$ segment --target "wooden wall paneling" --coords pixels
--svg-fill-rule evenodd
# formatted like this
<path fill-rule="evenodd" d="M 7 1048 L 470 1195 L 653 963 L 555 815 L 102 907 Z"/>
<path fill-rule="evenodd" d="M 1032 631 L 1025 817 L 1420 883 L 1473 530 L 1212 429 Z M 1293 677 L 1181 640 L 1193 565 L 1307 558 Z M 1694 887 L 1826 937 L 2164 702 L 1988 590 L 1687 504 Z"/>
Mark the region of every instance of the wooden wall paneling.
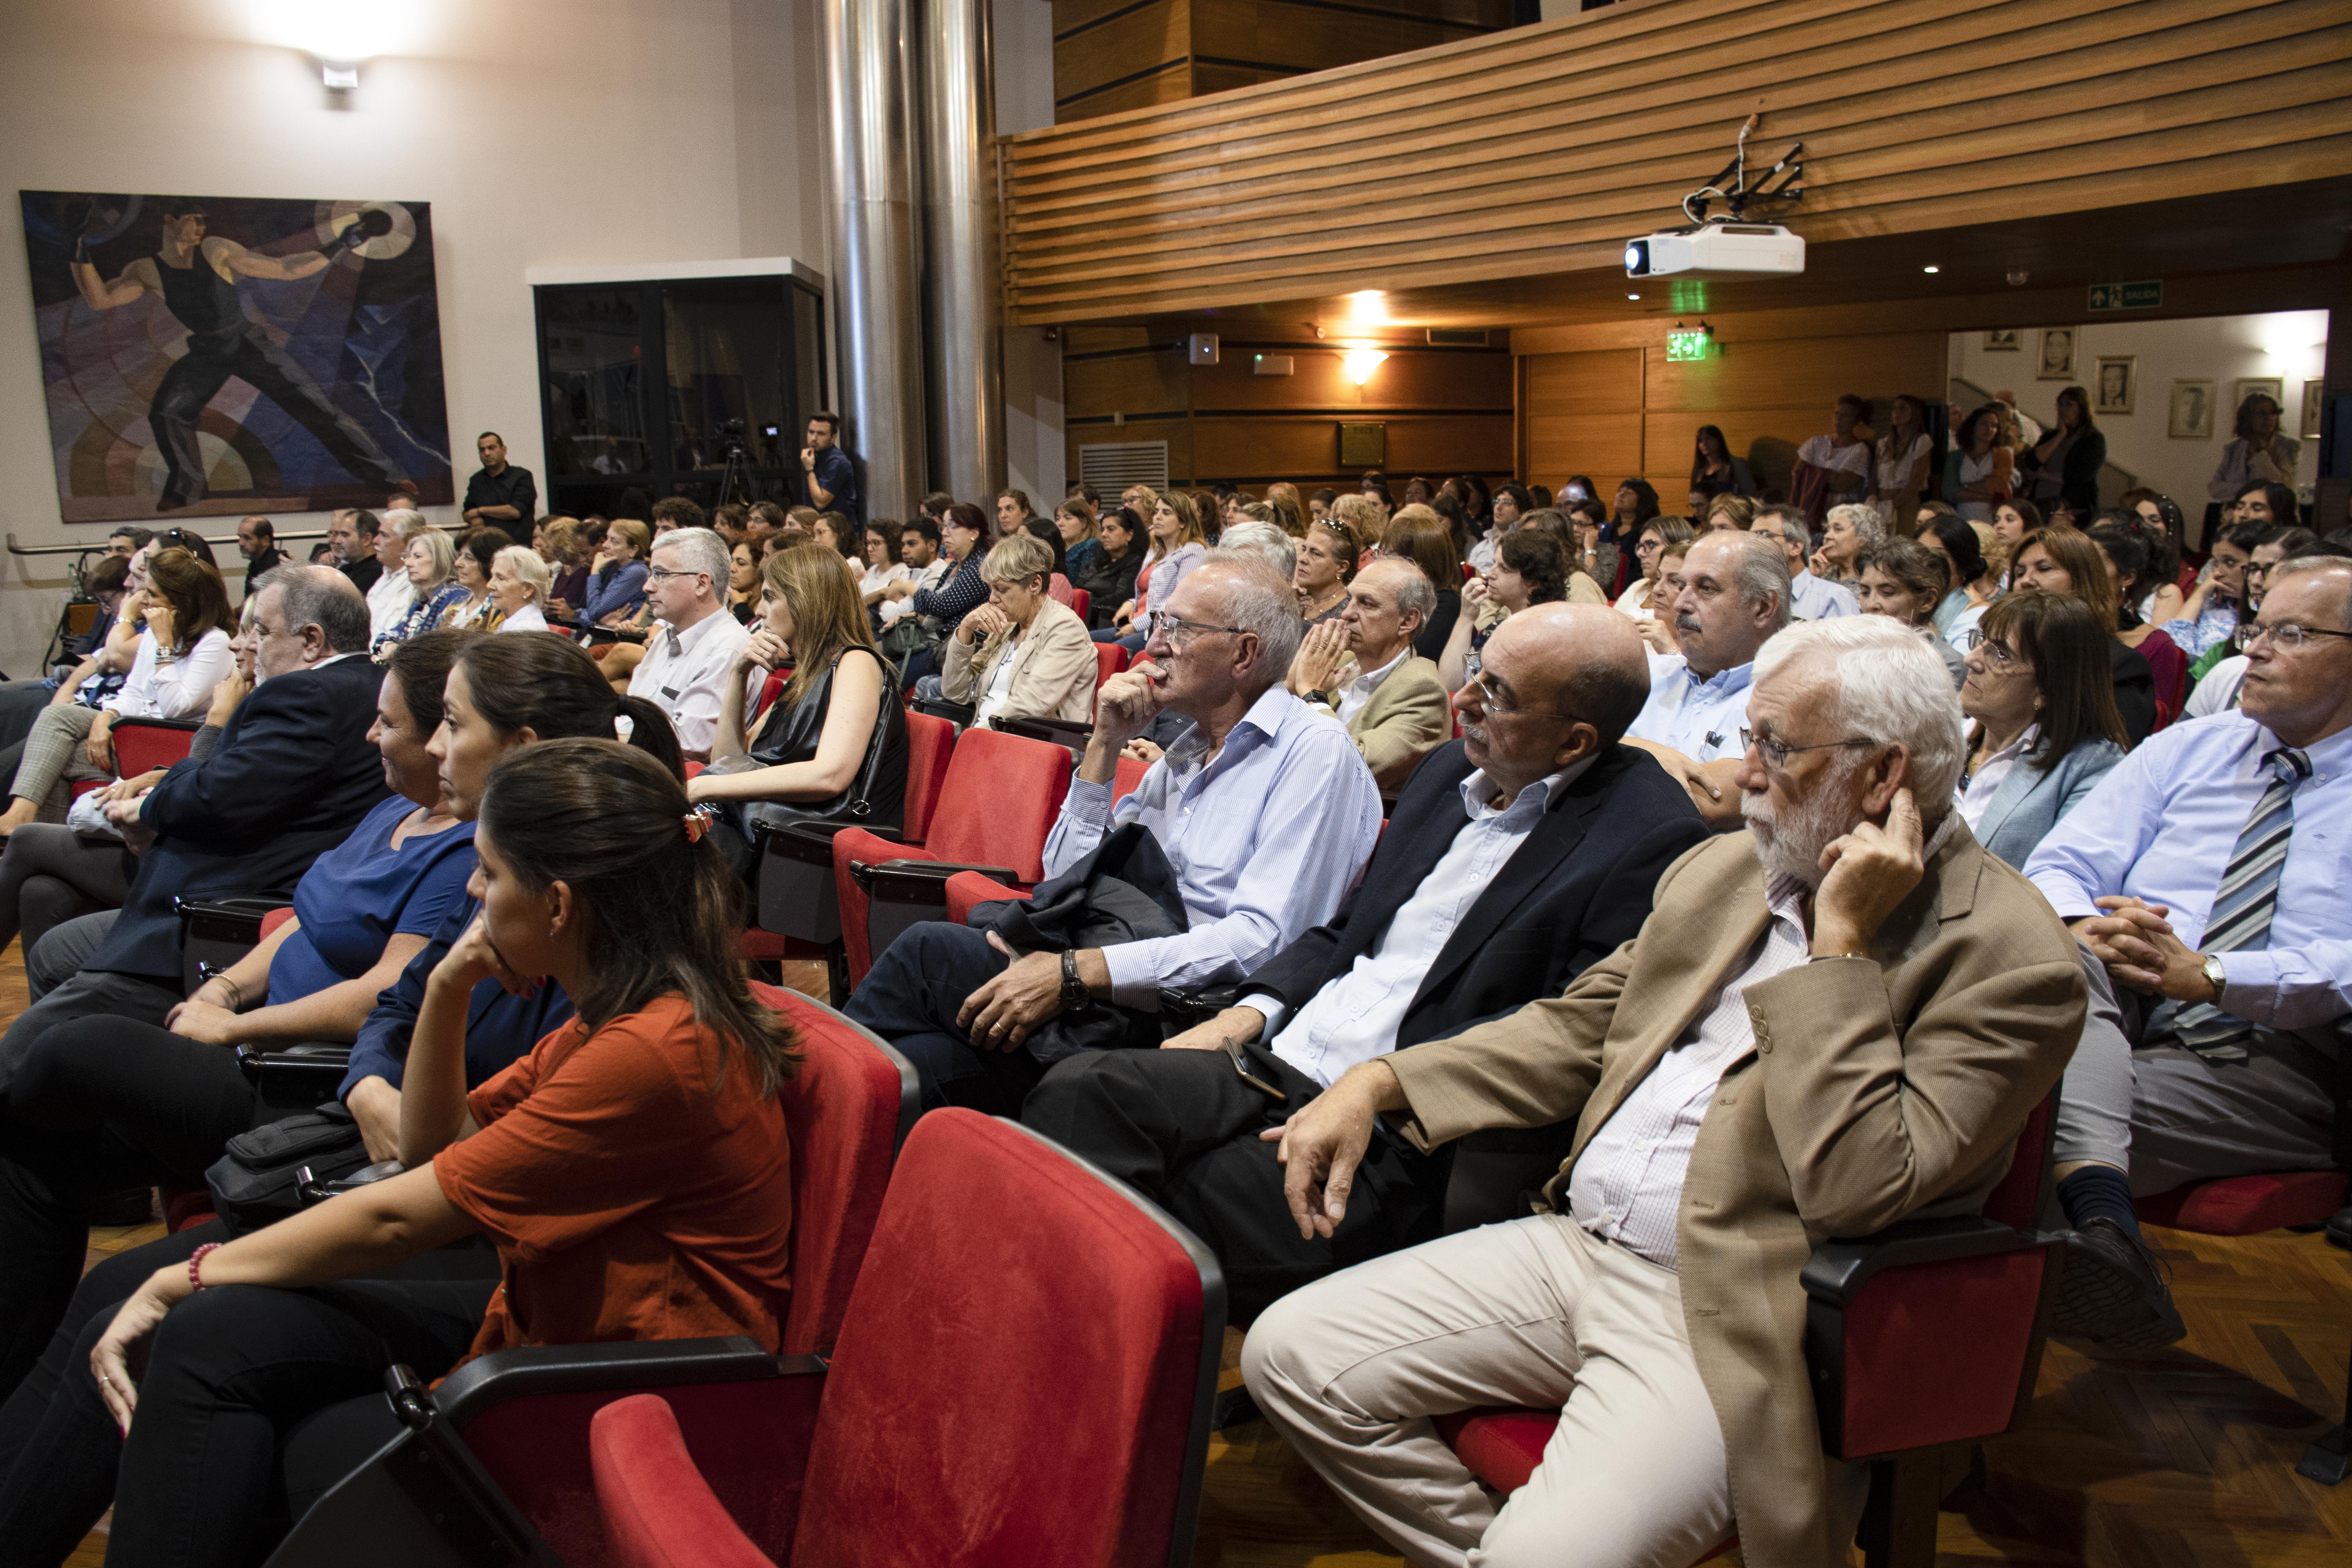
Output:
<path fill-rule="evenodd" d="M 1814 405 L 1826 412 L 1846 391 L 1869 395 L 1907 389 L 1930 396 L 1944 381 L 1947 358 L 1946 335 L 1938 331 L 1820 339 L 1811 344 L 1782 343 L 1766 351 L 1739 343 L 1727 329 L 1717 328 L 1717 355 L 1696 362 L 1669 362 L 1663 353 L 1651 354 L 1645 371 L 1644 406 L 1652 411 Z"/>
<path fill-rule="evenodd" d="M 1771 462 L 1764 449 L 1774 447 L 1790 452 L 1811 437 L 1830 432 L 1832 410 L 1828 405 L 1808 405 L 1801 407 L 1664 411 L 1650 410 L 1645 416 L 1644 442 L 1641 466 L 1643 471 L 1687 475 L 1699 426 L 1715 425 L 1723 431 L 1730 452 L 1745 460 Z"/>
<path fill-rule="evenodd" d="M 1136 78 L 1113 83 L 1056 104 L 1057 120 L 1071 120 L 1179 102 L 1194 94 L 1192 67 L 1181 58 Z"/>
<path fill-rule="evenodd" d="M 1507 412 L 1514 405 L 1511 392 L 1512 361 L 1507 353 L 1392 352 L 1360 389 L 1345 374 L 1339 349 L 1331 346 L 1270 345 L 1263 349 L 1229 339 L 1223 342 L 1218 365 L 1192 367 L 1192 407 L 1205 410 L 1308 408 L 1483 409 Z M 1262 353 L 1290 357 L 1295 371 L 1287 377 L 1256 375 L 1254 357 Z"/>
<path fill-rule="evenodd" d="M 1303 0 L 1189 0 L 1192 15 L 1192 49 L 1194 55 L 1228 62 L 1318 70 L 1483 36 L 1488 29 L 1476 22 L 1466 23 Z"/>
<path fill-rule="evenodd" d="M 1166 440 L 1169 444 L 1170 474 L 1175 482 L 1192 483 L 1193 469 L 1193 426 L 1189 417 L 1163 420 L 1130 420 L 1120 426 L 1105 419 L 1066 423 L 1066 471 L 1074 481 L 1081 471 L 1081 447 L 1091 444 Z"/>
<path fill-rule="evenodd" d="M 1302 73 L 1300 69 L 1283 67 L 1238 64 L 1225 61 L 1195 59 L 1191 68 L 1191 97 L 1226 91 L 1286 79 Z"/>
<path fill-rule="evenodd" d="M 1151 69 L 1184 61 L 1190 57 L 1191 0 L 1147 0 L 1146 4 L 1129 10 L 1106 12 L 1105 18 L 1067 36 L 1057 36 L 1055 47 L 1055 93 L 1057 105 L 1068 103 Z"/>
<path fill-rule="evenodd" d="M 1073 356 L 1108 352 L 1146 349 L 1158 343 L 1174 341 L 1173 334 L 1156 334 L 1149 323 L 1130 322 L 1101 325 L 1083 325 L 1067 328 L 1061 334 L 1062 351 L 1066 360 Z"/>
<path fill-rule="evenodd" d="M 1571 473 L 1586 473 L 1604 484 L 1642 469 L 1643 461 L 1643 416 L 1637 405 L 1621 412 L 1580 414 L 1542 417 L 1528 416 L 1525 420 L 1526 472 L 1537 479 L 1557 486 L 1559 478 Z"/>
<path fill-rule="evenodd" d="M 1194 416 L 1194 459 L 1201 480 L 1226 479 L 1319 481 L 1353 477 L 1361 470 L 1339 464 L 1339 415 L 1265 415 L 1244 416 Z M 1360 416 L 1386 423 L 1388 458 L 1382 468 L 1393 478 L 1412 473 L 1437 476 L 1467 471 L 1499 474 L 1511 472 L 1513 429 L 1509 415 L 1449 415 L 1391 414 L 1367 409 Z"/>
<path fill-rule="evenodd" d="M 1526 410 L 1530 416 L 1618 411 L 1641 405 L 1643 392 L 1642 348 L 1632 347 L 1583 353 L 1558 353 L 1524 355 L 1527 369 Z"/>
<path fill-rule="evenodd" d="M 1133 417 L 1181 414 L 1192 408 L 1190 370 L 1181 348 L 1156 352 L 1087 358 L 1066 358 L 1064 364 L 1064 402 L 1066 418 L 1121 414 Z"/>

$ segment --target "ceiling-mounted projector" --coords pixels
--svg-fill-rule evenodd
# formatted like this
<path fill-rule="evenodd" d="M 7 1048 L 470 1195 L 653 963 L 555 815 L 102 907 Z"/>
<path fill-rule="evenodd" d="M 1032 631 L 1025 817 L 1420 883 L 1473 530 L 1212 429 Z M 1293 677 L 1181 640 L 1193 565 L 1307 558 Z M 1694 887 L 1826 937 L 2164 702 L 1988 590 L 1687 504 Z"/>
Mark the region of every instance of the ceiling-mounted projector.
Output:
<path fill-rule="evenodd" d="M 1783 226 L 1717 221 L 1682 228 L 1659 232 L 1628 241 L 1624 257 L 1627 277 L 1640 278 L 1673 275 L 1699 279 L 1734 279 L 1746 276 L 1799 274 L 1804 271 L 1805 246 L 1802 238 Z"/>

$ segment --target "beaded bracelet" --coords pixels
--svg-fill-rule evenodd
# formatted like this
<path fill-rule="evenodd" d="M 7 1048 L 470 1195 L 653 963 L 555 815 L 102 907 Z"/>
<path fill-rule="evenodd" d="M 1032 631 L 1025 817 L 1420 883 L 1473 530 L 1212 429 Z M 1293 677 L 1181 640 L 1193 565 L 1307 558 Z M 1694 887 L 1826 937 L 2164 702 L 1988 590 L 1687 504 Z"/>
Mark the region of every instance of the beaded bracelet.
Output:
<path fill-rule="evenodd" d="M 205 1257 L 224 1244 L 215 1242 L 200 1245 L 189 1258 L 188 1270 L 192 1289 L 199 1291 L 206 1288 L 200 1277 L 200 1265 Z"/>

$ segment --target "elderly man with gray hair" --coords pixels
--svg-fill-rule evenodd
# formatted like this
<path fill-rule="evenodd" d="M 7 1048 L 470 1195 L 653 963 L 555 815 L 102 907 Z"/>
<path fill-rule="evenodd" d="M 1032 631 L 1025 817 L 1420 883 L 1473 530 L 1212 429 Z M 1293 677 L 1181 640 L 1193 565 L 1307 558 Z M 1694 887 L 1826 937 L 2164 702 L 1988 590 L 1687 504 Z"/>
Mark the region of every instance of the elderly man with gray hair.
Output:
<path fill-rule="evenodd" d="M 1292 584 L 1255 552 L 1211 551 L 1150 621 L 1143 658 L 1101 688 L 1095 727 L 1043 856 L 1048 881 L 1118 860 L 1131 872 L 1150 860 L 1164 866 L 1185 918 L 1174 933 L 1066 952 L 1016 952 L 999 934 L 939 921 L 910 927 L 880 956 L 848 1004 L 848 1016 L 889 1040 L 918 1067 L 927 1104 L 955 1103 L 1011 1115 L 1078 1030 L 1045 1027 L 1068 1015 L 1090 1036 L 1153 1042 L 1160 988 L 1190 990 L 1235 982 L 1334 913 L 1370 855 L 1381 831 L 1381 801 L 1370 773 L 1339 721 L 1311 709 L 1282 687 L 1303 629 Z M 1192 721 L 1131 793 L 1113 804 L 1112 789 L 1121 750 L 1165 709 Z"/>
<path fill-rule="evenodd" d="M 1762 535 L 1718 530 L 1697 537 L 1684 558 L 1681 590 L 1669 599 L 1653 601 L 1659 617 L 1645 637 L 1672 636 L 1676 651 L 1651 653 L 1652 698 L 1627 733 L 1627 742 L 1652 752 L 1667 770 L 1684 782 L 1703 816 L 1718 831 L 1738 826 L 1739 720 L 1748 703 L 1758 651 L 1792 620 L 1790 579 L 1785 556 L 1776 543 Z"/>
<path fill-rule="evenodd" d="M 1866 1236 L 1904 1220 L 1975 1215 L 2008 1168 L 2028 1115 L 2059 1081 L 2084 1023 L 2087 985 L 2072 938 L 2033 887 L 1976 843 L 1951 801 L 1964 753 L 1959 710 L 1944 665 L 1912 632 L 1882 617 L 1851 617 L 1791 628 L 1762 650 L 1746 705 L 1738 784 L 1749 831 L 1709 838 L 1665 871 L 1640 934 L 1549 998 L 1497 1020 L 1355 1066 L 1287 1123 L 1281 1139 L 1286 1199 L 1300 1236 L 1332 1233 L 1381 1118 L 1423 1152 L 1478 1130 L 1578 1121 L 1571 1151 L 1530 1217 L 1469 1230 L 1343 1271 L 1280 1300 L 1252 1326 L 1242 1363 L 1255 1402 L 1370 1526 L 1418 1564 L 1693 1562 L 1736 1531 L 1751 1563 L 1842 1562 L 1862 1508 L 1868 1471 L 1823 1454 L 1803 1348 L 1808 1300 L 1799 1276 L 1821 1238 Z M 1561 1420 L 1530 1480 L 1499 1505 L 1438 1436 L 1432 1416 L 1484 1405 L 1557 1408 Z"/>
<path fill-rule="evenodd" d="M 670 530 L 653 543 L 645 584 L 647 602 L 656 620 L 643 658 L 630 676 L 628 694 L 654 702 L 670 719 L 684 753 L 698 760 L 708 759 L 715 739 L 725 682 L 733 678 L 737 656 L 751 634 L 724 609 L 731 558 L 729 545 L 710 528 L 690 527 Z"/>
<path fill-rule="evenodd" d="M 1801 511 L 1790 506 L 1771 506 L 1759 511 L 1748 531 L 1781 545 L 1790 575 L 1790 598 L 1795 618 L 1816 621 L 1860 614 L 1859 600 L 1852 587 L 1819 577 L 1811 573 L 1811 538 Z"/>

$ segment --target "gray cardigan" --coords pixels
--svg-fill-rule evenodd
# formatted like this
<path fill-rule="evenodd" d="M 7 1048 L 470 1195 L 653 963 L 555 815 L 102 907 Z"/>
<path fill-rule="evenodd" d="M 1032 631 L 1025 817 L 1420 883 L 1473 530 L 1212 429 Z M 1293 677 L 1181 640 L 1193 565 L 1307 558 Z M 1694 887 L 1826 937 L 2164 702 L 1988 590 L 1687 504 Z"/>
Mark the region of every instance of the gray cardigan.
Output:
<path fill-rule="evenodd" d="M 2083 740 L 2045 771 L 2032 758 L 2023 759 L 2002 778 L 1974 832 L 1980 845 L 1999 858 L 2021 870 L 2030 855 L 2058 821 L 2084 798 L 2103 776 L 2124 758 L 2124 751 L 2105 738 L 2094 736 Z"/>

